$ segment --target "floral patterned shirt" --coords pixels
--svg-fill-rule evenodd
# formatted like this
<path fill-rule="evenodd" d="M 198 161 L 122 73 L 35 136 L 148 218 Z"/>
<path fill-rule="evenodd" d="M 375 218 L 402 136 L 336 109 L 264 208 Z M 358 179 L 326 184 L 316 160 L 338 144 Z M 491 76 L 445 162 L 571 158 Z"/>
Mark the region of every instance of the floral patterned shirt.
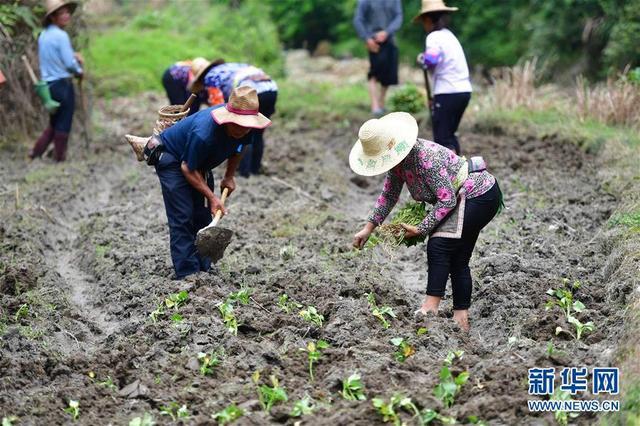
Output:
<path fill-rule="evenodd" d="M 426 202 L 435 206 L 418 226 L 421 235 L 429 236 L 439 224 L 457 205 L 456 189 L 453 183 L 456 178 L 461 167 L 466 166 L 465 160 L 447 148 L 430 141 L 417 138 L 417 142 L 404 160 L 388 172 L 385 178 L 383 190 L 376 203 L 373 211 L 367 220 L 379 226 L 391 211 L 397 202 L 404 183 L 406 183 L 413 200 Z M 471 173 L 463 183 L 465 198 L 474 198 L 487 192 L 495 184 L 495 178 L 486 171 Z"/>
<path fill-rule="evenodd" d="M 190 61 L 182 61 L 184 62 L 179 62 L 172 65 L 169 69 L 170 74 L 174 80 L 182 83 L 186 87 L 190 78 L 191 69 L 191 65 Z"/>

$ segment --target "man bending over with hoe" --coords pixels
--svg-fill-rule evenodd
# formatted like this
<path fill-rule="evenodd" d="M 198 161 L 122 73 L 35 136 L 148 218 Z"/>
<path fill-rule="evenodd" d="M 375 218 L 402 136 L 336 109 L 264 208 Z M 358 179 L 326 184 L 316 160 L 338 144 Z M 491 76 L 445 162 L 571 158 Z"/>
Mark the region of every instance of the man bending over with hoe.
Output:
<path fill-rule="evenodd" d="M 211 259 L 199 255 L 195 245 L 196 233 L 211 222 L 213 214 L 220 210 L 225 213 L 223 203 L 214 193 L 213 175 L 210 171 L 228 159 L 226 171 L 221 183 L 221 190 L 226 188 L 230 195 L 235 188 L 235 172 L 242 156 L 243 148 L 253 140 L 253 129 L 263 129 L 272 124 L 270 120 L 258 112 L 259 104 L 256 90 L 249 87 L 239 87 L 232 92 L 228 103 L 205 109 L 180 121 L 157 136 L 150 137 L 145 149 L 149 164 L 154 165 L 161 184 L 170 233 L 170 250 L 177 280 L 201 271 L 209 271 Z"/>

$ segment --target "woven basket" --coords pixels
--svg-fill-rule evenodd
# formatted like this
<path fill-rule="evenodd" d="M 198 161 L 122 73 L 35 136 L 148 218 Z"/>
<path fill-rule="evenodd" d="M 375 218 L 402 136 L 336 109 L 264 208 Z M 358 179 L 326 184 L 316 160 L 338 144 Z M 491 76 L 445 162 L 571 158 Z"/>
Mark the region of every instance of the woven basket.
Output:
<path fill-rule="evenodd" d="M 187 116 L 190 110 L 182 111 L 183 105 L 170 105 L 161 108 L 158 112 L 159 117 L 156 122 L 153 130 L 153 134 L 156 135 L 160 134 L 163 131 L 172 126 L 179 121 Z"/>
<path fill-rule="evenodd" d="M 146 144 L 150 138 L 148 137 L 140 137 L 132 135 L 125 135 L 125 138 L 132 148 L 135 154 L 138 161 L 144 161 L 144 156 L 143 152 Z"/>

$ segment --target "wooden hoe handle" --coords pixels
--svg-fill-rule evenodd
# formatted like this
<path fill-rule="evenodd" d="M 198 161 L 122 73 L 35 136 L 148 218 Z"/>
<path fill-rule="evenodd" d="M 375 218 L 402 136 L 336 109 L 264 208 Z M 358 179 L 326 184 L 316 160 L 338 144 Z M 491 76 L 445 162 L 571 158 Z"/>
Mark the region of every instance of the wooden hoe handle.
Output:
<path fill-rule="evenodd" d="M 181 112 L 183 112 L 189 109 L 197 97 L 197 95 L 192 93 L 186 102 L 183 106 L 181 110 Z"/>
<path fill-rule="evenodd" d="M 21 58 L 23 62 L 27 69 L 31 79 L 34 85 L 38 83 L 38 80 L 26 56 L 22 54 Z"/>
<path fill-rule="evenodd" d="M 213 224 L 217 224 L 217 223 L 220 219 L 222 215 L 222 210 L 220 209 L 216 211 L 215 216 L 212 222 Z M 221 198 L 221 203 L 224 207 L 224 204 L 228 195 L 228 188 L 224 187 Z"/>

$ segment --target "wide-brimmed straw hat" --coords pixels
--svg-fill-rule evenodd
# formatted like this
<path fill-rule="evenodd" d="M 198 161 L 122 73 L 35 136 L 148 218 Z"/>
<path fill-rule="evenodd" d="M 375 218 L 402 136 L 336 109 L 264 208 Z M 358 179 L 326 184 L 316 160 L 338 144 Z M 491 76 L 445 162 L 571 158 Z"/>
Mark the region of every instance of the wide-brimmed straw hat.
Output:
<path fill-rule="evenodd" d="M 55 0 L 45 0 L 45 7 L 46 13 L 42 22 L 46 22 L 50 15 L 59 9 L 65 6 L 69 7 L 69 11 L 72 15 L 78 5 L 77 1 Z"/>
<path fill-rule="evenodd" d="M 436 12 L 453 12 L 459 9 L 456 7 L 447 7 L 443 0 L 422 0 L 421 9 L 420 11 L 413 19 L 414 22 L 418 21 L 422 15 L 429 13 Z"/>
<path fill-rule="evenodd" d="M 269 126 L 272 122 L 268 118 L 259 112 L 259 102 L 257 93 L 254 88 L 247 86 L 241 86 L 232 91 L 228 102 L 225 106 L 215 109 L 211 113 L 214 120 L 219 124 L 234 123 L 243 127 L 259 129 L 263 129 Z"/>
<path fill-rule="evenodd" d="M 196 57 L 191 62 L 191 72 L 194 77 L 192 81 L 188 83 L 187 87 L 192 93 L 196 93 L 202 90 L 204 82 L 204 77 L 210 69 L 225 62 L 223 59 L 217 59 L 214 61 L 209 61 L 202 57 Z"/>
<path fill-rule="evenodd" d="M 349 155 L 349 163 L 352 170 L 359 175 L 370 176 L 381 174 L 390 170 L 404 159 L 415 145 L 418 134 L 418 125 L 414 117 L 405 112 L 393 112 L 379 119 L 372 119 L 365 122 L 361 127 L 358 134 L 358 138 Z"/>

